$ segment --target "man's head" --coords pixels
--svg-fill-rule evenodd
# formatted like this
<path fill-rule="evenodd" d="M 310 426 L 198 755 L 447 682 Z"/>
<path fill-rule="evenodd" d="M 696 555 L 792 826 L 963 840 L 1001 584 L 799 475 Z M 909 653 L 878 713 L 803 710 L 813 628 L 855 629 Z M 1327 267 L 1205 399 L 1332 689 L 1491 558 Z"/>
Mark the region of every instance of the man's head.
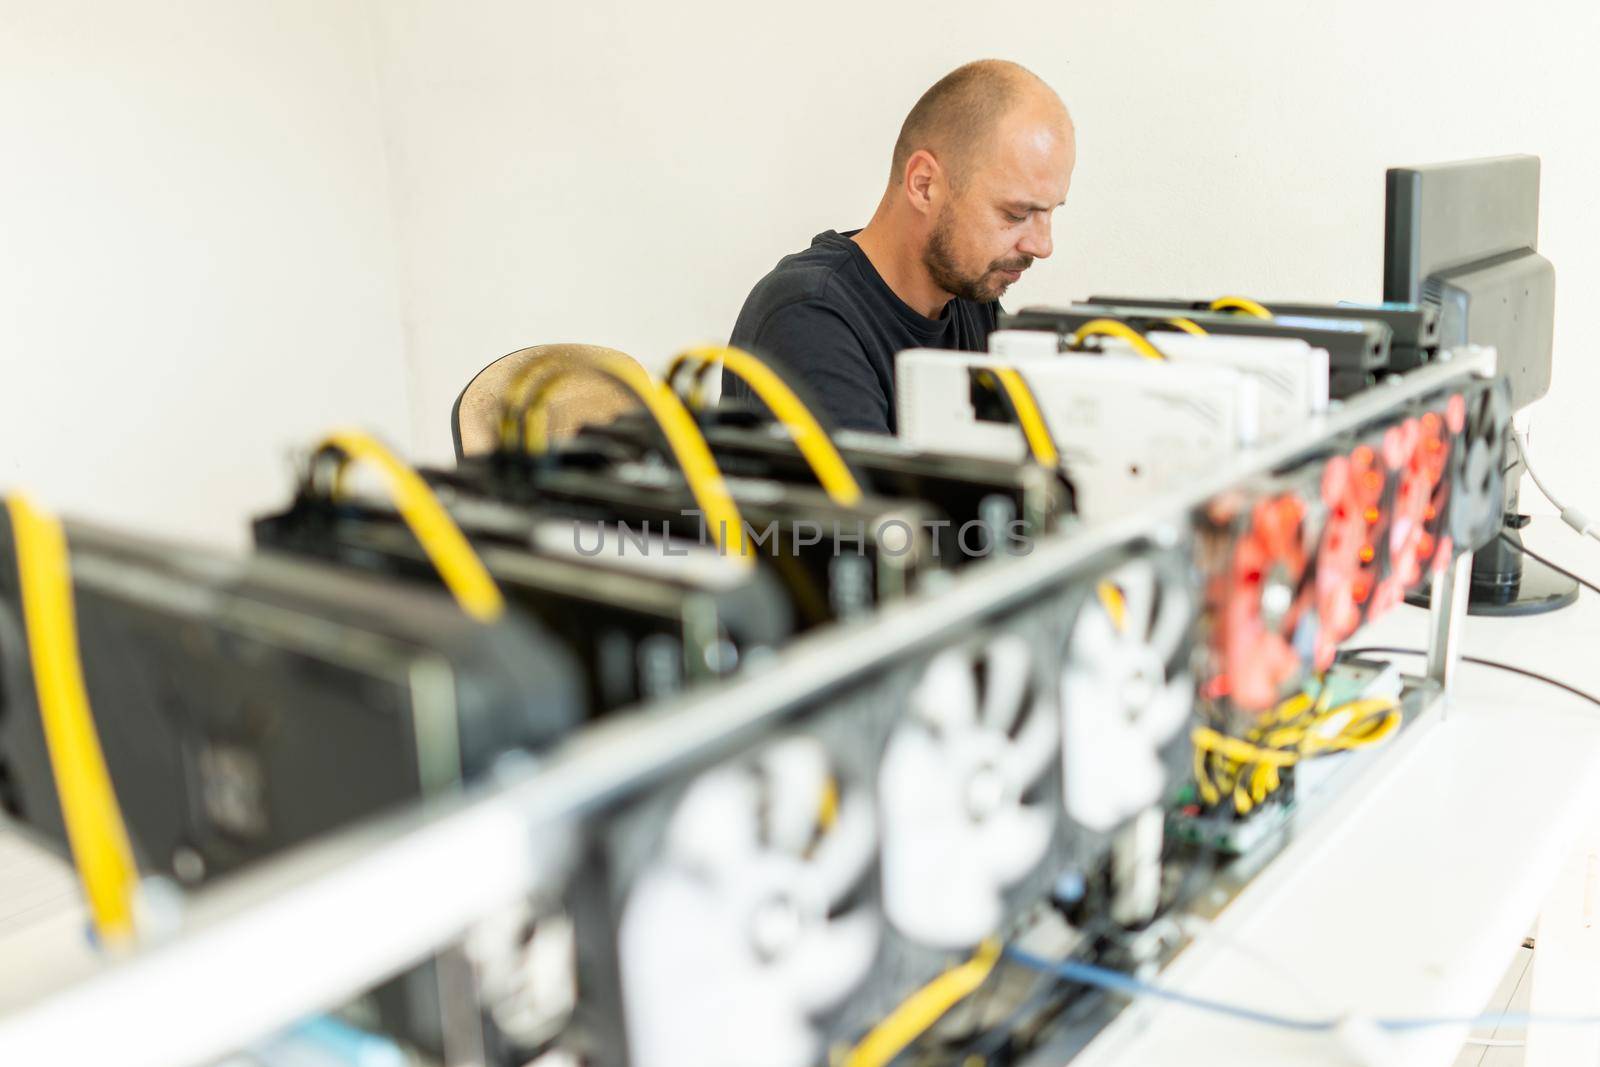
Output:
<path fill-rule="evenodd" d="M 1071 118 L 1057 95 L 1031 72 L 1011 62 L 988 60 L 967 64 L 946 75 L 923 95 L 906 118 L 895 147 L 888 195 L 910 232 L 906 235 L 921 245 L 923 263 L 936 285 L 950 295 L 980 302 L 998 299 L 1034 260 L 1052 254 L 1051 213 L 1065 200 L 1075 160 L 1075 136 Z"/>

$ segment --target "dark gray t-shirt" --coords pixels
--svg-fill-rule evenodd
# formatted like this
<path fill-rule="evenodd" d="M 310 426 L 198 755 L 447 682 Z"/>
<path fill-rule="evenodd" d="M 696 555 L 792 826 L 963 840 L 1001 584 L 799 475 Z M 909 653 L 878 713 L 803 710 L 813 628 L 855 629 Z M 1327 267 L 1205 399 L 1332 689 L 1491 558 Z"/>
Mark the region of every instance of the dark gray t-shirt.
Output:
<path fill-rule="evenodd" d="M 831 428 L 893 434 L 896 429 L 894 356 L 908 348 L 938 348 L 982 352 L 998 318 L 999 304 L 952 299 L 938 319 L 930 319 L 913 310 L 892 291 L 851 236 L 830 230 L 816 236 L 807 250 L 787 256 L 753 288 L 737 320 L 730 343 L 762 358 L 797 389 Z M 724 371 L 723 396 L 729 403 L 754 403 L 745 385 Z"/>

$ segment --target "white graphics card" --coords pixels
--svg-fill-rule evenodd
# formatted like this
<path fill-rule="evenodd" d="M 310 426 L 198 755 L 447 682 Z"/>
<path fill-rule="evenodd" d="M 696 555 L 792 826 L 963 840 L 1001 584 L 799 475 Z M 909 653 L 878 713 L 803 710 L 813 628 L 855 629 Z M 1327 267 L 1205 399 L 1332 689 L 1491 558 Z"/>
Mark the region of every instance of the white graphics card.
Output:
<path fill-rule="evenodd" d="M 1326 349 L 1314 347 L 1300 339 L 1226 336 L 1198 336 L 1173 332 L 1151 335 L 1150 342 L 1174 364 L 1193 363 L 1230 367 L 1254 378 L 1258 384 L 1261 438 L 1268 441 L 1303 429 L 1308 418 L 1325 413 L 1328 406 L 1328 354 Z M 1129 342 L 1115 338 L 1095 338 L 1104 356 L 1146 360 Z"/>
<path fill-rule="evenodd" d="M 1229 367 L 1190 362 L 1115 359 L 1077 354 L 1009 361 L 982 354 L 921 349 L 902 352 L 897 358 L 898 434 L 907 444 L 930 451 L 1018 459 L 1024 455 L 1023 435 L 1010 419 L 981 411 L 972 372 L 1014 367 L 1032 391 L 1067 472 L 1077 488 L 1080 515 L 1092 520 L 1125 513 L 1151 497 L 1211 475 L 1259 437 L 1261 401 L 1258 380 Z"/>

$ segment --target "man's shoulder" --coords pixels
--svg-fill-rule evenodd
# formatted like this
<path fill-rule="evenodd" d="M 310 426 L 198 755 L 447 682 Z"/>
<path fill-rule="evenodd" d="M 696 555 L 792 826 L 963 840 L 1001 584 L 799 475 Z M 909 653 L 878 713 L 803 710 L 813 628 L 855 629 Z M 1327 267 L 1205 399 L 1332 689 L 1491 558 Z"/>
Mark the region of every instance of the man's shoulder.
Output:
<path fill-rule="evenodd" d="M 840 275 L 853 262 L 848 238 L 831 230 L 817 236 L 808 248 L 783 257 L 772 270 L 757 282 L 746 301 L 746 312 L 754 311 L 764 316 L 793 305 L 832 303 L 836 296 Z"/>

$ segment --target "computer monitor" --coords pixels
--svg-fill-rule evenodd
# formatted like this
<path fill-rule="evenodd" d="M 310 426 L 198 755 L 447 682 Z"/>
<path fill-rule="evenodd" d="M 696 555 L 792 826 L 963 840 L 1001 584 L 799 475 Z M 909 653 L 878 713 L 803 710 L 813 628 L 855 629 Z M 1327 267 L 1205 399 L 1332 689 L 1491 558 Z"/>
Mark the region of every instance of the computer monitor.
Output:
<path fill-rule="evenodd" d="M 1440 348 L 1470 343 L 1495 346 L 1500 371 L 1509 381 L 1513 411 L 1544 397 L 1550 385 L 1553 343 L 1554 267 L 1537 252 L 1540 159 L 1526 154 L 1486 159 L 1390 169 L 1387 173 L 1384 298 L 1388 302 L 1431 304 L 1440 310 Z M 1480 550 L 1474 560 L 1469 610 L 1476 614 L 1528 614 L 1560 607 L 1577 599 L 1577 585 L 1532 561 L 1501 539 Z M 1512 449 L 1517 461 L 1505 478 L 1505 514 L 1515 515 L 1522 458 Z M 1521 544 L 1515 526 L 1504 531 L 1513 543 Z"/>

